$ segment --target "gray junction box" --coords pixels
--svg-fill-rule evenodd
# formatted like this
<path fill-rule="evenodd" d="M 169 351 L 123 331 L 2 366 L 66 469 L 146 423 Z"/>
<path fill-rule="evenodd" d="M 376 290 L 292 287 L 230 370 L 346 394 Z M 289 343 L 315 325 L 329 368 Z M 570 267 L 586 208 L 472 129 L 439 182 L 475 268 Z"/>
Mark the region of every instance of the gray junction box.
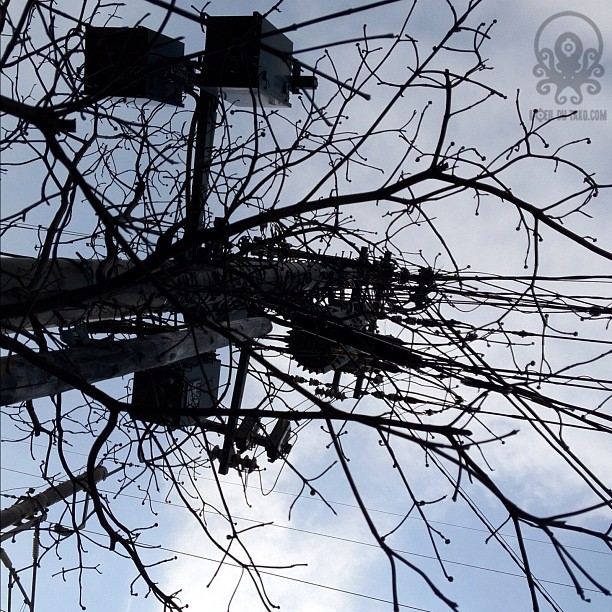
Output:
<path fill-rule="evenodd" d="M 132 397 L 133 416 L 147 422 L 159 423 L 173 427 L 185 427 L 196 423 L 197 419 L 184 412 L 195 409 L 206 410 L 212 409 L 217 405 L 221 363 L 216 353 L 207 353 L 194 358 L 188 359 L 169 365 L 134 373 Z"/>
<path fill-rule="evenodd" d="M 205 51 L 202 68 L 202 84 L 205 90 L 215 95 L 220 95 L 227 103 L 242 107 L 252 107 L 254 101 L 257 106 L 279 106 L 290 107 L 289 97 L 292 79 L 292 42 L 265 19 L 256 11 L 252 16 L 225 16 L 211 17 L 207 19 Z"/>
<path fill-rule="evenodd" d="M 85 33 L 85 51 L 84 80 L 86 93 L 96 96 L 109 97 L 144 98 L 178 106 L 182 105 L 183 88 L 181 70 L 184 54 L 184 43 L 144 27 L 99 27 L 87 26 Z"/>

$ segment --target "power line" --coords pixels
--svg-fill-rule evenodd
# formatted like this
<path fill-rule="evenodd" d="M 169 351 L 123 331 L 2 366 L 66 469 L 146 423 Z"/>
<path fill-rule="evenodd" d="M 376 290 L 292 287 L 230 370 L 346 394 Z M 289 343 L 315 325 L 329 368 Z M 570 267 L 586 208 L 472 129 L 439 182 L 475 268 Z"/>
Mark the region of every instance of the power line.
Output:
<path fill-rule="evenodd" d="M 275 573 L 267 570 L 256 569 L 257 573 L 266 575 L 329 590 L 388 604 L 393 604 L 392 601 L 366 594 L 348 590 L 298 578 Z M 179 550 L 158 545 L 147 544 L 140 542 L 143 546 L 150 546 L 163 551 L 175 554 L 224 565 L 244 569 L 240 564 L 229 562 L 223 559 L 215 559 L 194 553 Z M 407 604 L 398 603 L 399 607 L 422 612 L 434 612 L 433 610 L 411 606 Z M 101 533 L 89 530 L 82 530 L 84 533 L 104 537 L 106 534 Z"/>
<path fill-rule="evenodd" d="M 471 569 L 519 578 L 524 578 L 523 574 L 446 559 L 439 558 L 435 556 L 399 549 L 394 550 L 399 554 L 404 554 L 464 567 Z M 270 526 L 286 530 L 373 548 L 378 548 L 378 545 L 357 540 L 275 523 L 270 524 Z M 141 501 L 145 499 L 125 492 L 115 492 L 108 490 L 100 489 L 101 492 L 116 496 L 125 497 Z M 429 521 L 437 524 L 487 533 L 484 529 L 473 528 L 440 521 Z M 547 579 L 538 578 L 538 582 L 574 589 L 574 585 Z M 612 555 L 611 553 L 573 546 L 566 547 L 598 554 Z M 160 549 L 200 558 L 211 561 L 215 560 L 188 553 L 160 547 Z M 9 468 L 1 468 L 5 470 L 36 478 L 36 475 Z M 397 516 L 403 516 L 402 514 L 393 512 L 373 509 L 368 509 L 369 511 L 382 513 Z M 233 519 L 256 523 L 259 522 L 254 519 L 232 515 Z M 169 504 L 148 497 L 149 502 L 167 507 Z M 188 510 L 187 506 L 180 504 L 170 504 L 172 508 Z M 535 539 L 525 538 L 523 539 L 543 544 L 552 545 L 548 542 Z M 329 502 L 354 508 L 359 508 L 355 505 L 339 502 Z M 228 481 L 221 481 L 221 484 L 229 485 L 242 486 Z M 584 588 L 585 591 L 599 593 L 597 589 Z M 272 492 L 288 495 L 294 494 L 273 490 L 269 492 Z M 199 477 L 203 480 L 215 480 L 207 477 Z M 408 517 L 417 520 L 424 520 L 416 517 Z M 74 451 L 69 451 L 75 454 L 84 454 Z M 516 537 L 509 534 L 507 537 Z M 351 593 L 360 596 L 362 595 Z"/>
<path fill-rule="evenodd" d="M 40 225 L 36 225 L 28 223 L 22 222 L 11 222 L 9 223 L 0 223 L 0 230 L 8 229 L 11 228 L 24 229 L 38 232 L 42 230 L 47 230 L 48 228 L 44 226 Z M 91 238 L 93 233 L 85 233 L 72 230 L 63 229 L 61 233 L 68 235 L 86 238 Z"/>
<path fill-rule="evenodd" d="M 436 520 L 427 520 L 432 524 L 477 532 L 490 535 L 489 531 L 485 529 Z M 567 545 L 566 547 L 576 550 L 608 556 L 612 556 L 612 552 L 600 551 L 579 546 Z M 366 507 L 366 511 L 375 513 L 404 518 L 404 514 L 387 510 Z M 229 481 L 219 480 L 220 484 L 227 486 L 238 486 L 261 491 L 259 486 Z M 100 489 L 105 493 L 127 497 L 141 501 L 144 499 L 126 492 L 116 492 Z M 329 504 L 360 510 L 359 506 L 345 502 L 328 500 Z M 15 473 L 36 478 L 41 476 L 2 466 L 1 469 Z M 552 546 L 552 544 L 548 541 L 535 538 L 523 537 L 522 540 Z M 295 497 L 294 493 L 272 489 L 265 492 L 266 495 L 272 493 Z M 198 479 L 217 483 L 216 479 L 205 476 L 199 476 Z M 63 452 L 83 456 L 88 454 L 65 449 Z M 147 498 L 153 503 L 167 507 L 167 504 L 159 500 Z M 276 527 L 301 531 L 297 528 L 275 524 Z M 321 502 L 318 498 L 304 497 L 305 501 Z M 181 504 L 172 504 L 173 508 L 189 509 Z M 118 465 L 129 466 L 129 464 L 115 460 L 111 460 Z M 500 533 L 504 537 L 516 538 L 516 535 Z M 408 518 L 417 521 L 423 521 L 422 518 L 409 516 Z M 255 520 L 242 517 L 234 517 L 241 520 L 251 521 Z M 0 494 L 13 489 L 0 489 Z M 44 446 L 35 443 L 31 446 Z M 326 537 L 333 537 L 326 534 L 320 534 Z"/>

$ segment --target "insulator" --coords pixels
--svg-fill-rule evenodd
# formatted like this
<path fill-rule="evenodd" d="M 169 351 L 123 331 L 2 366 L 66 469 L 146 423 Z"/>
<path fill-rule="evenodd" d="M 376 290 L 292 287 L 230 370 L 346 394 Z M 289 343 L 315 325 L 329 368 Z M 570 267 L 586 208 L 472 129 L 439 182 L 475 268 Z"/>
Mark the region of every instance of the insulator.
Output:
<path fill-rule="evenodd" d="M 238 453 L 234 453 L 230 459 L 229 466 L 238 470 L 246 470 L 249 474 L 259 468 L 255 455 L 252 458 L 247 455 L 243 457 Z M 211 457 L 214 459 L 218 459 L 221 453 L 221 449 L 217 444 L 210 452 Z"/>
<path fill-rule="evenodd" d="M 315 395 L 320 396 L 326 397 L 334 399 L 338 399 L 343 400 L 347 398 L 346 394 L 332 388 L 318 387 L 315 390 Z"/>
<path fill-rule="evenodd" d="M 245 470 L 249 473 L 251 473 L 258 468 L 256 457 L 254 455 L 252 458 L 247 455 L 243 457 L 239 454 L 235 453 L 232 457 L 230 461 L 230 466 L 238 470 Z"/>
<path fill-rule="evenodd" d="M 252 458 L 247 455 L 241 459 L 240 464 L 243 469 L 246 469 L 247 473 L 251 473 L 257 469 L 258 469 L 257 458 L 254 455 Z"/>
<path fill-rule="evenodd" d="M 33 536 L 32 552 L 32 556 L 34 564 L 38 562 L 40 551 L 40 543 L 38 529 L 34 529 Z"/>

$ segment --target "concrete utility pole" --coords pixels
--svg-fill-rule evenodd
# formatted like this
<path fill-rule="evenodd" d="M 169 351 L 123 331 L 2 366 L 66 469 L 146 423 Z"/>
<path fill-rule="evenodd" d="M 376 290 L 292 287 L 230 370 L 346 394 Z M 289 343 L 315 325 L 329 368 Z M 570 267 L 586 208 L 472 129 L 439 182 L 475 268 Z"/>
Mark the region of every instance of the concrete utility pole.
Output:
<path fill-rule="evenodd" d="M 42 264 L 32 257 L 0 257 L 0 289 L 2 296 L 0 307 L 0 328 L 11 330 L 32 329 L 32 323 L 28 316 L 34 314 L 42 327 L 59 327 L 86 320 L 102 320 L 119 319 L 143 313 L 172 311 L 173 307 L 152 283 L 146 280 L 131 283 L 127 286 L 111 290 L 107 289 L 96 280 L 100 262 L 65 258 L 59 258 Z M 322 287 L 330 272 L 322 265 L 299 261 L 272 262 L 251 258 L 222 268 L 207 264 L 194 264 L 188 268 L 175 266 L 156 273 L 156 277 L 174 297 L 182 296 L 185 302 L 209 306 L 219 302 L 225 294 L 231 295 L 242 291 L 252 295 L 255 288 L 262 292 L 278 291 L 288 295 L 310 290 L 316 286 Z M 132 269 L 134 265 L 123 260 L 116 263 L 109 281 Z M 90 297 L 81 299 L 76 303 L 67 304 L 66 296 L 88 291 Z M 102 287 L 93 294 L 91 288 Z"/>
<path fill-rule="evenodd" d="M 114 263 L 111 271 L 104 271 L 104 262 L 72 258 L 57 258 L 43 262 L 34 257 L 0 257 L 0 288 L 2 299 L 0 309 L 14 311 L 10 315 L 0 317 L 0 326 L 12 329 L 31 329 L 32 325 L 28 315 L 35 314 L 42 327 L 57 327 L 81 320 L 87 316 L 99 320 L 115 318 L 128 309 L 135 309 L 146 300 L 146 292 L 153 289 L 142 283 L 113 291 L 100 291 L 88 300 L 84 299 L 64 307 L 47 306 L 44 310 L 37 309 L 37 302 L 50 301 L 69 292 L 74 292 L 98 285 L 101 277 L 111 280 L 132 269 L 133 265 L 128 260 L 121 260 Z M 163 301 L 158 299 L 152 306 L 161 306 Z"/>
<path fill-rule="evenodd" d="M 21 521 L 31 518 L 38 512 L 41 512 L 58 502 L 73 496 L 78 492 L 88 488 L 87 481 L 87 473 L 82 473 L 73 480 L 66 481 L 61 483 L 56 486 L 52 486 L 40 493 L 30 498 L 23 499 L 12 506 L 1 511 L 0 514 L 0 529 L 4 529 L 11 526 L 15 525 Z M 102 466 L 98 466 L 92 473 L 95 484 L 105 479 L 108 474 L 106 468 Z"/>
<path fill-rule="evenodd" d="M 51 373 L 66 370 L 88 384 L 173 363 L 215 350 L 230 344 L 232 337 L 240 339 L 251 339 L 267 335 L 273 329 L 270 321 L 262 317 L 231 321 L 227 329 L 227 335 L 204 329 L 192 329 L 169 333 L 154 334 L 146 337 L 120 341 L 100 342 L 47 353 L 35 353 L 27 358 L 15 355 L 0 358 L 0 405 L 7 405 L 56 394 L 74 388 L 74 385 Z"/>
<path fill-rule="evenodd" d="M 238 319 L 258 295 L 298 296 L 314 288 L 323 289 L 334 275 L 323 265 L 297 260 L 270 261 L 263 258 L 243 257 L 238 263 L 212 262 L 165 262 L 146 273 L 128 261 L 117 261 L 109 255 L 108 261 L 60 258 L 43 261 L 27 257 L 8 257 L 0 260 L 0 330 L 14 334 L 48 328 L 70 328 L 89 321 L 132 320 L 158 313 L 198 312 L 198 319 Z M 314 76 L 301 76 L 291 41 L 258 13 L 248 16 L 216 17 L 207 19 L 206 49 L 199 61 L 199 75 L 186 58 L 183 78 L 176 77 L 184 54 L 184 44 L 143 28 L 86 28 L 85 87 L 92 96 L 145 97 L 180 106 L 182 93 L 190 81 L 201 86 L 196 109 L 196 132 L 192 150 L 188 150 L 191 193 L 186 201 L 185 222 L 180 228 L 187 239 L 209 224 L 209 179 L 220 96 L 228 103 L 250 108 L 253 104 L 290 107 L 289 94 L 318 86 Z M 16 403 L 59 393 L 72 388 L 123 375 L 156 369 L 214 351 L 233 342 L 265 336 L 273 329 L 269 320 L 264 318 L 233 320 L 224 333 L 191 326 L 189 330 L 120 341 L 87 343 L 62 350 L 45 353 L 21 347 L 20 354 L 12 354 L 0 360 L 0 404 Z M 248 366 L 248 350 L 240 359 L 221 464 L 224 471 L 229 466 Z M 284 452 L 287 427 L 280 422 L 271 456 Z M 194 244 L 190 255 L 200 253 L 200 245 Z M 148 80 L 149 70 L 156 78 Z"/>

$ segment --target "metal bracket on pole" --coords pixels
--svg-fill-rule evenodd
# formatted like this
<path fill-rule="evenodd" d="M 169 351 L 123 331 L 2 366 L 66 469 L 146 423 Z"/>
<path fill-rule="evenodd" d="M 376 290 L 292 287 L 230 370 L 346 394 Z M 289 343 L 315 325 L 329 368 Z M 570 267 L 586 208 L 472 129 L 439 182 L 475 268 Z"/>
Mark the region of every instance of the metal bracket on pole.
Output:
<path fill-rule="evenodd" d="M 24 523 L 18 524 L 15 528 L 8 532 L 4 533 L 0 535 L 0 542 L 3 542 L 13 537 L 18 533 L 29 530 L 37 524 L 45 520 L 47 516 L 46 511 L 42 514 L 34 517 Z"/>
<path fill-rule="evenodd" d="M 219 473 L 225 475 L 228 473 L 232 456 L 234 453 L 234 440 L 238 419 L 238 412 L 241 406 L 248 370 L 250 355 L 245 349 L 241 350 L 232 397 L 223 447 L 219 456 Z"/>
<path fill-rule="evenodd" d="M 0 548 L 0 558 L 10 574 L 9 589 L 13 588 L 11 582 L 17 585 L 21 592 L 24 599 L 24 604 L 31 610 L 33 610 L 32 602 L 30 600 L 22 584 L 18 574 L 6 552 L 3 548 Z M 10 597 L 10 589 L 9 591 L 9 599 Z"/>
<path fill-rule="evenodd" d="M 189 236 L 198 230 L 204 227 L 204 215 L 209 192 L 209 179 L 219 101 L 217 97 L 201 89 L 196 111 L 197 115 L 197 127 L 194 150 L 193 174 L 191 185 L 192 192 L 191 197 L 186 203 L 186 235 Z"/>
<path fill-rule="evenodd" d="M 67 326 L 63 326 L 58 329 L 62 340 L 68 347 L 81 346 L 91 342 L 85 321 L 81 321 Z"/>

